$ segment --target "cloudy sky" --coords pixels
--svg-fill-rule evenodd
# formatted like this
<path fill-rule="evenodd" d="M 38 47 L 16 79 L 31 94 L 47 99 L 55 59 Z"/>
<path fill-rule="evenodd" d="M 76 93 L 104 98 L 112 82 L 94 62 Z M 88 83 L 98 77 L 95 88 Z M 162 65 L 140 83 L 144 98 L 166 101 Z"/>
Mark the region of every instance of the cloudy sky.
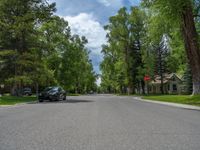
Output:
<path fill-rule="evenodd" d="M 103 28 L 103 26 L 107 24 L 108 22 L 109 17 L 115 15 L 120 8 L 124 6 L 129 7 L 133 5 L 138 5 L 140 0 L 48 0 L 51 2 L 56 2 L 57 6 L 57 15 L 58 15 L 66 19 L 69 23 L 71 27 L 72 33 L 82 35 L 80 36 L 85 36 L 88 40 L 87 48 L 91 51 L 90 58 L 91 58 L 93 63 L 94 69 L 97 73 L 100 73 L 99 66 L 99 65 L 102 60 L 101 49 L 101 45 L 106 43 L 106 33 Z"/>

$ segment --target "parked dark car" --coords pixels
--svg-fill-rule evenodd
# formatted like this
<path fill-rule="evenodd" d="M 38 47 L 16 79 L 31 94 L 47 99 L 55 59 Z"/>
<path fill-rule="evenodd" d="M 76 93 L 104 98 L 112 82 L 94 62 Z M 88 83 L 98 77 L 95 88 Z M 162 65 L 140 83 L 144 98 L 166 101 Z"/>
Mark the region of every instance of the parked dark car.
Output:
<path fill-rule="evenodd" d="M 22 94 L 27 96 L 31 96 L 32 95 L 32 91 L 31 88 L 24 88 L 22 92 L 24 92 Z"/>
<path fill-rule="evenodd" d="M 38 99 L 39 97 L 39 102 L 43 102 L 45 100 L 53 101 L 66 100 L 66 92 L 60 87 L 47 87 L 45 90 L 40 93 Z"/>

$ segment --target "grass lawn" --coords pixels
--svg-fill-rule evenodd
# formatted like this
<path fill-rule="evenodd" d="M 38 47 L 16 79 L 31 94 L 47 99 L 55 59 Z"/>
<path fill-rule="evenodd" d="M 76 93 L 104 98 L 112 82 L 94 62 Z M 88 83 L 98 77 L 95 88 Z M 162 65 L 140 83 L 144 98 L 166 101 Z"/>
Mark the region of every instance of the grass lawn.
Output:
<path fill-rule="evenodd" d="M 5 95 L 5 96 L 0 97 L 0 105 L 14 105 L 20 103 L 24 103 L 36 101 L 37 98 L 35 96 L 31 96 L 17 97 Z"/>
<path fill-rule="evenodd" d="M 185 95 L 157 95 L 153 96 L 144 96 L 142 97 L 143 99 L 159 101 L 166 102 L 178 103 L 182 104 L 186 104 L 191 105 L 200 106 L 200 95 L 195 96 Z"/>

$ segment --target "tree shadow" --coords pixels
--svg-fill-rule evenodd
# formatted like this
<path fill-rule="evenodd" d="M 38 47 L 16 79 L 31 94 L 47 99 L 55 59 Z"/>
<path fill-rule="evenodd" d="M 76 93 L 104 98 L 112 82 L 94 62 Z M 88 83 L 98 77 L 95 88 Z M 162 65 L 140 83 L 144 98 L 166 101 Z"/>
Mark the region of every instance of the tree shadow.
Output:
<path fill-rule="evenodd" d="M 69 103 L 86 103 L 95 102 L 90 100 L 85 100 L 71 99 L 66 99 L 68 100 L 60 101 L 53 101 L 45 100 L 42 102 L 37 101 L 35 102 L 31 102 L 27 104 L 59 104 L 66 103 L 64 104 Z"/>
<path fill-rule="evenodd" d="M 86 103 L 93 102 L 95 101 L 89 100 L 81 100 L 73 99 L 64 100 L 67 102 L 65 103 Z"/>

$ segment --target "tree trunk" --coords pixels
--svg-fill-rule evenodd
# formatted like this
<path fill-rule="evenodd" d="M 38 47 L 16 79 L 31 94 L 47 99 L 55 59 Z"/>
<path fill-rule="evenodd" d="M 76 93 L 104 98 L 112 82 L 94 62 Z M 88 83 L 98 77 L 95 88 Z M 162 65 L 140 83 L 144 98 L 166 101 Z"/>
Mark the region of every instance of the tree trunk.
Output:
<path fill-rule="evenodd" d="M 186 51 L 190 66 L 191 66 L 193 82 L 193 95 L 195 95 L 200 94 L 200 51 L 198 41 L 198 35 L 196 29 L 193 15 L 193 11 L 192 6 L 186 6 L 182 14 L 182 31 L 184 39 Z"/>
<path fill-rule="evenodd" d="M 127 88 L 127 93 L 128 95 L 133 94 L 135 94 L 133 84 L 132 85 L 131 80 Z"/>
<path fill-rule="evenodd" d="M 17 96 L 17 86 L 18 85 L 14 84 L 11 89 L 10 94 L 13 96 Z"/>
<path fill-rule="evenodd" d="M 162 51 L 161 53 L 162 50 L 160 45 L 158 48 L 158 54 L 159 68 L 159 72 L 161 84 L 160 85 L 160 90 L 161 94 L 164 94 L 163 87 L 163 71 L 164 73 L 163 69 L 164 71 L 163 62 L 165 60 L 162 59 L 163 55 L 162 57 Z"/>
<path fill-rule="evenodd" d="M 37 82 L 36 84 L 36 93 L 37 101 L 39 98 L 39 86 Z"/>
<path fill-rule="evenodd" d="M 160 90 L 161 90 L 161 94 L 164 94 L 164 90 L 163 86 L 164 88 L 163 79 L 163 73 L 160 74 L 161 81 L 161 85 Z"/>
<path fill-rule="evenodd" d="M 145 84 L 144 80 L 141 80 L 142 93 L 143 94 L 145 94 Z M 147 83 L 147 94 L 148 92 L 148 81 Z"/>

